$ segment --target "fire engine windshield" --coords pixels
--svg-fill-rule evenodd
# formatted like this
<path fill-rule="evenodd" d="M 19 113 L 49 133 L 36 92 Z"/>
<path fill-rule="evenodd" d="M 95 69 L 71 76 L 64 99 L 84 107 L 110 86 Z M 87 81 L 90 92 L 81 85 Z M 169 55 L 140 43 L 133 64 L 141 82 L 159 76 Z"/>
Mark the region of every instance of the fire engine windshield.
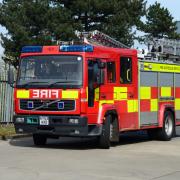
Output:
<path fill-rule="evenodd" d="M 54 87 L 65 86 L 81 86 L 82 84 L 82 57 L 80 56 L 74 56 L 56 55 L 58 56 L 52 55 L 48 55 L 50 56 L 34 56 L 26 57 L 21 59 L 20 68 L 19 74 L 17 82 L 17 86 L 27 87 L 31 86 L 35 87 L 40 86 L 51 87 L 56 86 Z"/>

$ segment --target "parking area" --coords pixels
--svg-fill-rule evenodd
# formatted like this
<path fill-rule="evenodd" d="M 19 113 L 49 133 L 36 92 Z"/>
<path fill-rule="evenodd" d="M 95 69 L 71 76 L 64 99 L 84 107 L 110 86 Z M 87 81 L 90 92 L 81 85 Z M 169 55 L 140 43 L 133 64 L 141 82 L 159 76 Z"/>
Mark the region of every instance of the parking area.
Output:
<path fill-rule="evenodd" d="M 120 137 L 121 139 L 120 143 L 112 147 L 108 150 L 99 149 L 97 148 L 94 140 L 82 139 L 62 138 L 58 140 L 48 140 L 48 146 L 36 148 L 33 144 L 32 138 L 24 138 L 6 141 L 0 141 L 0 180 L 17 180 L 21 179 L 32 180 L 51 180 L 49 179 L 58 180 L 77 180 L 81 179 L 90 180 L 112 180 L 142 180 L 146 179 L 149 180 L 153 179 L 162 180 L 178 180 L 180 176 L 180 128 L 177 128 L 177 137 L 168 142 L 156 141 L 149 141 L 146 134 L 142 133 L 134 133 L 124 134 Z"/>

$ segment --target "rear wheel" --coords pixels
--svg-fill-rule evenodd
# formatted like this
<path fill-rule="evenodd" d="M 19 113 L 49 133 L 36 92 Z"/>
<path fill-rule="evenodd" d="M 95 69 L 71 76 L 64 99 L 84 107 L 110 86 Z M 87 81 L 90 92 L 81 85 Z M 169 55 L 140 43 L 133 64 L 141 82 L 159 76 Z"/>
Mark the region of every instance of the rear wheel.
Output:
<path fill-rule="evenodd" d="M 34 145 L 39 146 L 45 145 L 47 141 L 47 137 L 45 135 L 37 134 L 33 134 L 33 137 Z"/>
<path fill-rule="evenodd" d="M 158 138 L 162 140 L 167 141 L 171 140 L 171 139 L 175 134 L 175 124 L 174 117 L 172 113 L 173 112 L 167 111 L 166 111 L 164 115 L 163 126 L 160 130 L 159 128 L 158 134 Z"/>

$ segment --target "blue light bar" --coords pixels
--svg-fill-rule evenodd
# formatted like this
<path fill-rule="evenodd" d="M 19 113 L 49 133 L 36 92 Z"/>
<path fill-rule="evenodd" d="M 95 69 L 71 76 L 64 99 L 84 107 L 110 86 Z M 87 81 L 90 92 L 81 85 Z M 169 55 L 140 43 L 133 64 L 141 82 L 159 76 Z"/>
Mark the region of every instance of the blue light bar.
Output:
<path fill-rule="evenodd" d="M 23 47 L 21 52 L 24 53 L 35 53 L 42 52 L 43 47 L 41 46 L 27 46 Z"/>
<path fill-rule="evenodd" d="M 89 45 L 63 45 L 61 46 L 60 47 L 60 51 L 65 52 L 93 52 L 93 48 L 94 50 L 93 46 Z"/>

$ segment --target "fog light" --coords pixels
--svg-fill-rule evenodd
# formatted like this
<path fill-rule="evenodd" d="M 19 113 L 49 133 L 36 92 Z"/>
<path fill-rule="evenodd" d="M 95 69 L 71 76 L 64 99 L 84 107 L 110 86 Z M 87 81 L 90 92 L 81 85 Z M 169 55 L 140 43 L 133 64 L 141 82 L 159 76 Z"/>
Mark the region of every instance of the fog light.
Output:
<path fill-rule="evenodd" d="M 16 123 L 24 123 L 24 118 L 20 117 L 16 118 Z"/>
<path fill-rule="evenodd" d="M 19 133 L 23 133 L 23 129 L 19 128 L 18 131 Z"/>
<path fill-rule="evenodd" d="M 73 132 L 76 134 L 80 134 L 80 131 L 76 130 Z"/>
<path fill-rule="evenodd" d="M 79 119 L 71 119 L 73 118 L 69 119 L 69 123 L 72 124 L 79 124 Z"/>

